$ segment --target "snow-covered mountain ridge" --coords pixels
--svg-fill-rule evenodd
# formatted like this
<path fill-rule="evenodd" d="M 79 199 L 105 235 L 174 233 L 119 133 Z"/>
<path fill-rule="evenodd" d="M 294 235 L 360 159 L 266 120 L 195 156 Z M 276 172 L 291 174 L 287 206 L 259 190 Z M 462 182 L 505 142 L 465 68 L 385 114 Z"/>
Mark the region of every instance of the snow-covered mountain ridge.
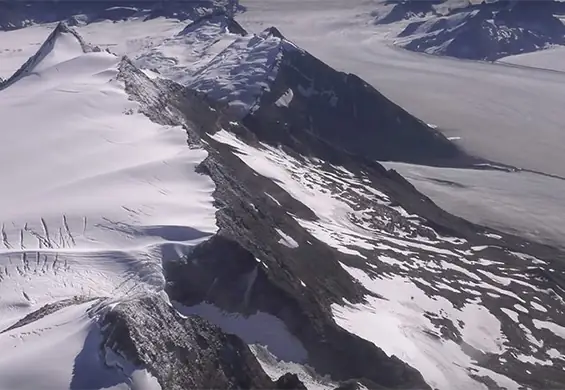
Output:
<path fill-rule="evenodd" d="M 565 13 L 565 9 L 559 2 L 549 1 L 510 1 L 504 0 L 488 3 L 484 2 L 450 10 L 446 13 L 438 12 L 439 2 L 424 2 L 407 0 L 398 2 L 394 1 L 375 11 L 375 23 L 380 24 L 388 24 L 407 20 L 411 21 L 398 35 L 395 43 L 407 49 L 438 55 L 443 55 L 466 59 L 485 60 L 492 61 L 507 56 L 540 50 L 557 45 L 565 45 L 565 26 L 560 19 Z"/>
<path fill-rule="evenodd" d="M 4 165 L 19 169 L 2 173 L 8 190 L 2 208 L 4 250 L 0 256 L 4 270 L 0 283 L 2 318 L 0 344 L 17 352 L 0 361 L 0 385 L 30 389 L 51 380 L 53 388 L 95 388 L 149 386 L 165 388 L 282 388 L 281 374 L 294 371 L 308 388 L 331 388 L 346 380 L 373 388 L 534 388 L 560 385 L 563 372 L 562 252 L 471 224 L 445 213 L 395 173 L 374 162 L 377 157 L 405 161 L 412 157 L 410 138 L 419 133 L 418 143 L 428 145 L 418 162 L 473 163 L 433 129 L 407 114 L 358 78 L 336 72 L 284 39 L 274 28 L 258 35 L 244 34 L 230 18 L 217 17 L 182 26 L 168 38 L 125 58 L 103 51 L 86 53 L 74 34 L 62 27 L 48 41 L 50 49 L 23 68 L 22 76 L 0 91 L 0 110 L 19 120 L 6 124 L 15 131 L 1 131 Z M 50 367 L 38 362 L 25 375 L 18 369 L 28 357 L 59 356 Z M 62 335 L 73 335 L 61 354 Z"/>

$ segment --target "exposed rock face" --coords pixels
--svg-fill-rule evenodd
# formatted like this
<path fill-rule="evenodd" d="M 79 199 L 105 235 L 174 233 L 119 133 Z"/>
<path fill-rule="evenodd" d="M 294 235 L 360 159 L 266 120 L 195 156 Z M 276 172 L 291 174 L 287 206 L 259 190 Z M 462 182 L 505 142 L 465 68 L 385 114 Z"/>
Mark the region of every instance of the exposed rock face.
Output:
<path fill-rule="evenodd" d="M 219 328 L 196 316 L 182 318 L 177 312 L 158 296 L 150 296 L 121 303 L 103 315 L 100 322 L 104 339 L 103 348 L 109 349 L 137 367 L 144 367 L 156 378 L 163 389 L 178 390 L 196 388 L 235 389 L 273 389 L 275 385 L 264 372 L 246 344 L 236 336 L 223 333 Z"/>
<path fill-rule="evenodd" d="M 291 374 L 287 373 L 279 378 L 276 383 L 277 389 L 286 390 L 297 390 L 301 389 L 306 390 L 306 386 L 300 380 L 296 374 Z"/>
<path fill-rule="evenodd" d="M 440 55 L 445 55 L 460 58 L 492 61 L 505 56 L 539 50 L 552 45 L 560 45 L 565 44 L 565 26 L 554 14 L 555 10 L 551 2 L 525 1 L 512 2 L 508 1 L 501 1 L 493 3 L 486 3 L 455 10 L 446 16 L 434 16 L 427 20 L 414 22 L 406 27 L 398 36 L 409 38 L 398 43 L 406 49 Z"/>

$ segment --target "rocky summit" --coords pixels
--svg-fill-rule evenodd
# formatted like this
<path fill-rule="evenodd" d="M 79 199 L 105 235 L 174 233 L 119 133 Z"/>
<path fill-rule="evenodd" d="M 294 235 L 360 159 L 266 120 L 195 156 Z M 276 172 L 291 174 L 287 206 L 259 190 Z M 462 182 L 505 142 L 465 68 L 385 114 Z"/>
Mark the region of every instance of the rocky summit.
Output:
<path fill-rule="evenodd" d="M 0 351 L 11 351 L 0 357 L 0 388 L 105 389 L 557 389 L 565 386 L 564 254 L 560 249 L 472 223 L 444 211 L 395 171 L 386 169 L 378 161 L 392 161 L 471 170 L 488 162 L 465 153 L 436 129 L 408 113 L 357 76 L 337 71 L 287 39 L 275 26 L 254 33 L 237 22 L 243 8 L 232 2 L 165 2 L 155 3 L 59 3 L 46 17 L 44 6 L 4 1 L 0 26 L 13 32 L 46 25 L 50 32 L 35 54 L 0 85 L 0 116 L 13 118 L 0 133 L 0 165 L 18 166 L 16 175 L 5 171 L 5 199 L 0 209 L 2 248 L 0 252 Z M 515 7 L 495 14 L 506 23 L 520 20 Z M 128 31 L 136 34 L 143 33 L 124 45 Z M 468 18 L 484 18 L 480 10 Z"/>

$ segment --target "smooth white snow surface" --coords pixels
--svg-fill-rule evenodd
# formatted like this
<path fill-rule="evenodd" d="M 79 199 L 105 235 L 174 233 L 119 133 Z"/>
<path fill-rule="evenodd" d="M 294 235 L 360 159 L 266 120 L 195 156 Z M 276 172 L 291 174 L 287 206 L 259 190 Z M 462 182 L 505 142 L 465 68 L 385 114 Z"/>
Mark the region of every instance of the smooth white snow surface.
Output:
<path fill-rule="evenodd" d="M 64 34 L 47 58 L 31 74 L 0 92 L 0 117 L 4 119 L 0 136 L 0 175 L 2 179 L 2 201 L 0 207 L 1 248 L 0 253 L 0 327 L 4 328 L 44 304 L 79 295 L 118 297 L 149 289 L 160 290 L 164 282 L 160 265 L 164 258 L 181 255 L 183 250 L 216 232 L 215 209 L 212 203 L 213 182 L 208 177 L 195 173 L 195 168 L 207 155 L 203 149 L 187 148 L 187 133 L 180 127 L 158 126 L 138 111 L 138 104 L 129 100 L 122 84 L 115 79 L 120 58 L 105 52 L 83 54 L 76 52 L 69 34 Z"/>
<path fill-rule="evenodd" d="M 551 70 L 561 72 L 565 72 L 565 47 L 559 46 L 558 46 L 534 52 L 510 56 L 503 58 L 497 61 L 505 64 Z"/>
<path fill-rule="evenodd" d="M 526 172 L 510 172 L 429 167 L 410 164 L 386 162 L 382 163 L 386 168 L 395 170 L 416 186 L 418 190 L 431 198 L 439 206 L 449 212 L 474 222 L 512 233 L 517 233 L 528 238 L 549 243 L 553 245 L 563 246 L 565 241 L 565 222 L 561 217 L 565 212 L 565 197 L 560 195 L 565 192 L 565 181 L 558 179 Z"/>
<path fill-rule="evenodd" d="M 32 71 L 39 74 L 46 70 L 53 67 L 53 68 L 57 69 L 57 65 L 65 62 L 84 54 L 80 43 L 76 38 L 76 37 L 69 33 L 63 33 L 58 36 L 49 52 L 42 58 L 40 63 L 35 66 Z"/>

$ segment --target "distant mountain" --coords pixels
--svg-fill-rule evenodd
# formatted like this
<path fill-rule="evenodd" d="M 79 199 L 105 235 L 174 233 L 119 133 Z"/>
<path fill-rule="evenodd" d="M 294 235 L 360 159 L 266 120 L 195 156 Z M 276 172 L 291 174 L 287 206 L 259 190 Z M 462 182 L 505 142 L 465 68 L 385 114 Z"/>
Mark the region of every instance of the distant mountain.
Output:
<path fill-rule="evenodd" d="M 428 13 L 410 24 L 399 34 L 398 45 L 410 50 L 424 52 L 429 54 L 444 55 L 460 58 L 492 61 L 505 56 L 540 50 L 553 45 L 565 45 L 565 26 L 556 14 L 563 14 L 563 7 L 561 3 L 549 1 L 509 1 L 503 0 L 491 3 L 483 3 L 453 10 L 446 15 Z"/>
<path fill-rule="evenodd" d="M 118 0 L 114 1 L 108 0 L 81 0 L 77 1 L 55 0 L 38 1 L 16 0 L 0 0 L 0 30 L 8 30 L 21 28 L 36 23 L 49 23 L 61 21 L 65 21 L 71 25 L 106 20 L 118 21 L 133 17 L 145 19 L 150 19 L 162 16 L 180 20 L 195 19 L 212 12 L 221 12 L 233 14 L 244 9 L 237 0 L 192 0 L 188 2 L 184 0 Z"/>
<path fill-rule="evenodd" d="M 408 20 L 415 17 L 423 17 L 430 14 L 436 14 L 435 5 L 440 4 L 445 0 L 432 0 L 428 1 L 414 0 L 387 0 L 377 9 L 370 14 L 374 17 L 375 24 L 389 24 L 404 20 Z"/>

